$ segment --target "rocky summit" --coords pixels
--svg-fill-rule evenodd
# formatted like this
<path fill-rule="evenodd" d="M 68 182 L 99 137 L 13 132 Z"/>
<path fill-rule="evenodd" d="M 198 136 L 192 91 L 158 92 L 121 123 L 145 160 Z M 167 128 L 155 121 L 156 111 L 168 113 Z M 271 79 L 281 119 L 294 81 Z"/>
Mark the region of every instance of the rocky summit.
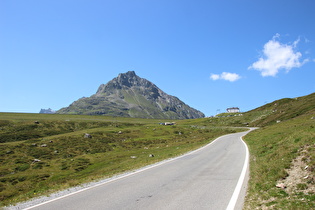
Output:
<path fill-rule="evenodd" d="M 176 97 L 167 94 L 157 87 L 156 85 L 149 81 L 136 75 L 134 71 L 129 71 L 126 73 L 122 73 L 107 83 L 100 86 L 95 94 L 89 97 L 84 97 L 74 102 L 68 107 L 60 109 L 57 113 L 62 114 L 80 114 L 95 115 L 116 116 L 125 117 L 144 118 L 167 119 L 185 119 L 200 118 L 205 117 L 203 113 L 195 109 L 190 107 Z"/>

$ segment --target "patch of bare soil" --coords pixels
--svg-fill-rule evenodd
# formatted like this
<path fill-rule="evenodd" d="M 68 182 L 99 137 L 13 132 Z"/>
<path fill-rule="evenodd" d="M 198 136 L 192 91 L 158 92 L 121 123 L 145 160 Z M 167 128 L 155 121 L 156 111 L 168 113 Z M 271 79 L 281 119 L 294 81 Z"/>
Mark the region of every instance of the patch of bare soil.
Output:
<path fill-rule="evenodd" d="M 277 185 L 276 186 L 283 189 L 290 195 L 300 192 L 305 193 L 303 194 L 315 193 L 315 183 L 314 168 L 308 165 L 310 161 L 310 156 L 308 155 L 309 151 L 309 147 L 311 147 L 311 146 L 307 145 L 300 149 L 299 153 L 301 154 L 298 157 L 292 161 L 292 165 L 291 168 L 286 170 L 288 174 L 288 176 L 283 180 L 279 181 Z M 312 145 L 313 148 L 315 145 Z"/>
<path fill-rule="evenodd" d="M 290 198 L 294 198 L 297 193 L 302 193 L 306 195 L 311 194 L 315 194 L 315 169 L 314 165 L 310 165 L 311 160 L 310 149 L 311 147 L 315 148 L 315 144 L 313 145 L 307 145 L 303 147 L 299 150 L 299 156 L 292 161 L 291 168 L 286 170 L 288 176 L 284 179 L 278 181 L 276 187 L 281 188 L 287 193 L 288 193 Z M 257 209 L 265 210 L 274 209 L 274 205 L 269 206 L 265 205 L 277 199 L 272 197 L 268 200 L 259 201 L 262 205 L 256 208 Z"/>

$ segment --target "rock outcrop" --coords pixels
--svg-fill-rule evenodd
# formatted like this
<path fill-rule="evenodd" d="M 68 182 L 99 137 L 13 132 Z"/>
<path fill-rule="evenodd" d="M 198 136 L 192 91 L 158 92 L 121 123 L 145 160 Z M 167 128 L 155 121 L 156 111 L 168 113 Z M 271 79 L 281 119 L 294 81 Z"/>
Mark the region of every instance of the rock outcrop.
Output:
<path fill-rule="evenodd" d="M 46 109 L 41 109 L 39 113 L 44 114 L 53 114 L 56 112 L 50 108 Z"/>

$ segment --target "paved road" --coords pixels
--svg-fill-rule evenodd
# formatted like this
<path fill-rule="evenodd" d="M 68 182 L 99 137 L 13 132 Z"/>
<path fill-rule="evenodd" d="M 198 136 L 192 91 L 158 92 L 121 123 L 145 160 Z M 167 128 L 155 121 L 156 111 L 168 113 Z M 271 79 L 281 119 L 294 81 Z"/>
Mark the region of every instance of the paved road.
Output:
<path fill-rule="evenodd" d="M 38 206 L 31 209 L 43 209 L 47 210 L 66 209 L 108 209 L 112 210 L 133 209 L 150 209 L 154 210 L 181 209 L 227 209 L 243 168 L 246 155 L 246 148 L 240 137 L 248 132 L 241 132 L 243 133 L 230 134 L 219 138 L 214 142 L 199 150 L 189 154 L 150 168 L 140 172 L 132 174 L 122 178 L 112 180 L 108 182 Z M 235 207 L 233 203 L 232 209 Z"/>

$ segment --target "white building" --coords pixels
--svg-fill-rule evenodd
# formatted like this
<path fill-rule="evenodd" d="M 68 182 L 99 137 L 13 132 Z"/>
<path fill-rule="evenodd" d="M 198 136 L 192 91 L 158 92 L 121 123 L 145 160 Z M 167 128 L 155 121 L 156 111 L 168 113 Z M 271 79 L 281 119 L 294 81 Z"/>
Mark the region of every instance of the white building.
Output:
<path fill-rule="evenodd" d="M 230 113 L 236 113 L 240 112 L 240 109 L 237 107 L 230 107 L 232 108 L 227 108 L 227 112 Z"/>

